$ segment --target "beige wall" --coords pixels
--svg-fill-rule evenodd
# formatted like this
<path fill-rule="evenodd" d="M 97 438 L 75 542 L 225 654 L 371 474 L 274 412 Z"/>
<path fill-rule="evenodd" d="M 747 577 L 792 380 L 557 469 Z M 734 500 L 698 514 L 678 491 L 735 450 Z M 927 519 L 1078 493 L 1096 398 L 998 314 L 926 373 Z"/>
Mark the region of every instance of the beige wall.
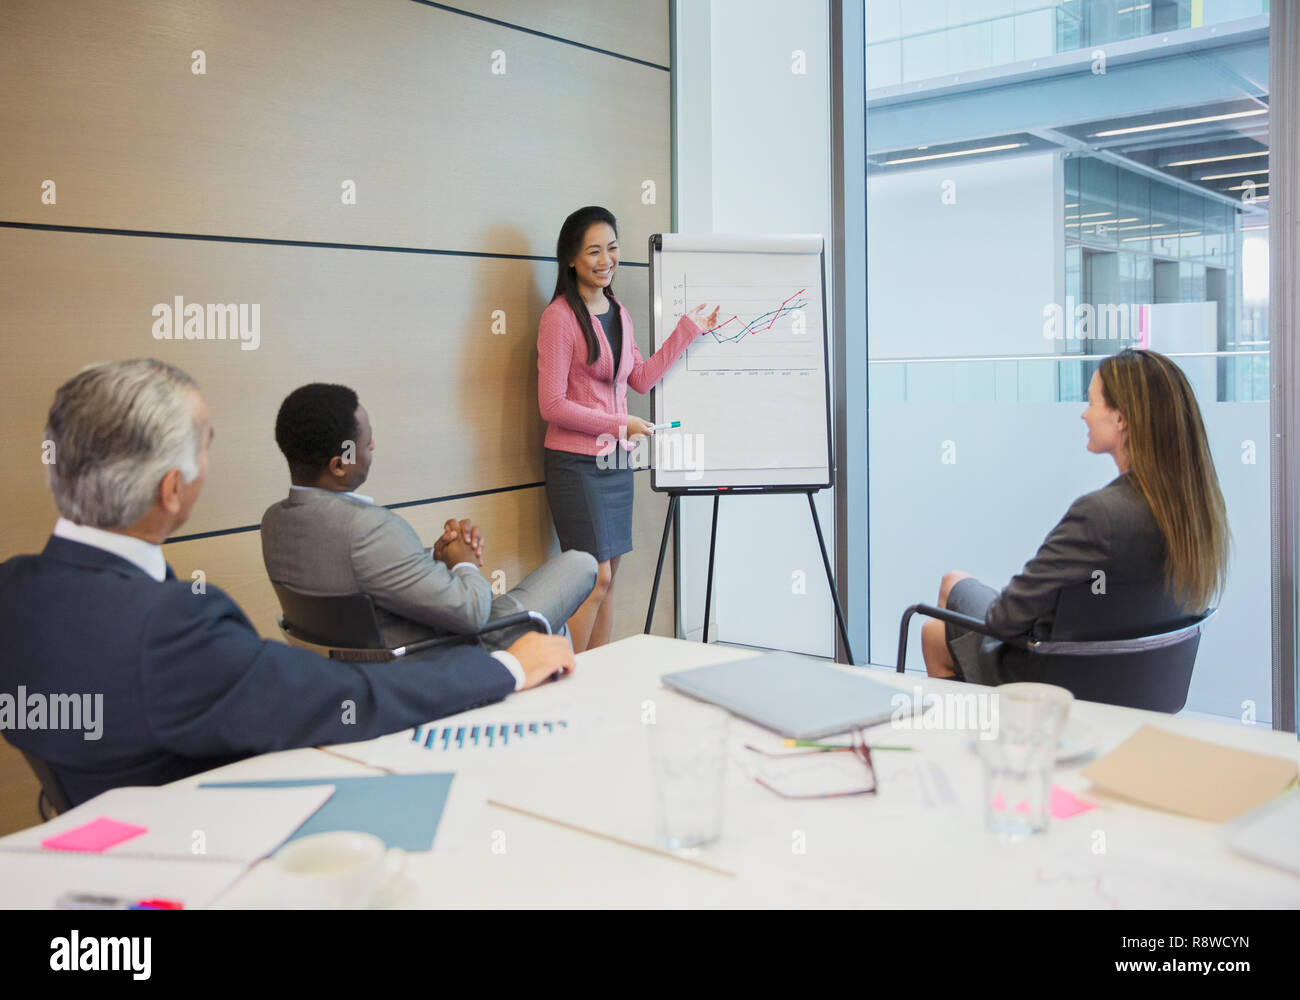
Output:
<path fill-rule="evenodd" d="M 581 204 L 603 203 L 619 217 L 624 263 L 645 264 L 647 236 L 670 227 L 668 2 L 481 0 L 456 4 L 459 13 L 407 0 L 207 0 L 192 3 L 9 0 L 0 11 L 0 222 L 94 230 L 0 227 L 0 450 L 0 485 L 9 506 L 0 557 L 40 548 L 55 517 L 40 463 L 41 428 L 55 387 L 91 361 L 149 355 L 180 365 L 200 381 L 217 429 L 208 484 L 184 535 L 229 532 L 167 545 L 167 556 L 182 577 L 197 569 L 233 595 L 264 634 L 274 635 L 275 606 L 253 528 L 288 483 L 271 431 L 278 403 L 293 387 L 315 379 L 356 387 L 372 416 L 378 449 L 367 491 L 381 503 L 425 502 L 401 512 L 430 539 L 447 515 L 481 521 L 488 543 L 485 570 L 503 569 L 511 585 L 556 549 L 541 482 L 543 431 L 536 404 L 536 323 L 554 282 L 554 239 L 564 215 Z M 185 303 L 257 303 L 261 344 L 251 351 L 234 341 L 158 341 L 153 336 L 153 306 L 181 296 Z M 642 627 L 665 505 L 639 474 L 634 551 L 620 572 L 615 633 L 629 635 Z M 648 339 L 647 270 L 629 265 L 616 282 L 645 351 Z M 671 586 L 661 595 L 656 630 L 672 632 Z M 56 184 L 57 204 L 41 203 L 46 179 Z M 506 334 L 492 334 L 494 311 L 505 311 Z M 192 73 L 194 49 L 204 51 L 206 74 Z M 356 184 L 356 205 L 342 203 L 344 181 Z"/>

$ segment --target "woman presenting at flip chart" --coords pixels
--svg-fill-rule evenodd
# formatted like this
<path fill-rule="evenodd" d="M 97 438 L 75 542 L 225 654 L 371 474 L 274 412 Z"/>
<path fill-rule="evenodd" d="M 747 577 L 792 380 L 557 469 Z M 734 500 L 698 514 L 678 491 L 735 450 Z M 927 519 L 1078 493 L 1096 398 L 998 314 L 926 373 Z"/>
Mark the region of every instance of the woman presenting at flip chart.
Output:
<path fill-rule="evenodd" d="M 600 565 L 596 587 L 567 623 L 575 653 L 608 643 L 612 631 L 613 587 L 620 556 L 632 549 L 633 474 L 626 452 L 652 430 L 650 423 L 627 412 L 627 387 L 647 393 L 697 336 L 717 323 L 717 308 L 706 320 L 703 305 L 681 319 L 663 346 L 647 361 L 637 347 L 629 314 L 613 295 L 612 284 L 619 257 L 615 217 L 604 208 L 589 206 L 573 212 L 563 223 L 557 242 L 557 280 L 552 300 L 540 319 L 538 339 L 538 396 L 541 415 L 548 425 L 545 441 L 545 470 L 547 498 L 562 548 L 591 552 Z"/>

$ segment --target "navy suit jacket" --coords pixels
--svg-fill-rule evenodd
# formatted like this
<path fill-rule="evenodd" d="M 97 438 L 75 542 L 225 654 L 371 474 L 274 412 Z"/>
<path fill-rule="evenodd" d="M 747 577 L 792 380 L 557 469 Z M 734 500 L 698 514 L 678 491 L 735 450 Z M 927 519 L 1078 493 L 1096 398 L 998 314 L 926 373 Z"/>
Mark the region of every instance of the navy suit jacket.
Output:
<path fill-rule="evenodd" d="M 101 736 L 87 741 L 84 731 L 8 727 L 4 735 L 16 748 L 46 759 L 74 805 L 116 786 L 161 784 L 252 755 L 278 750 L 369 739 L 504 698 L 515 686 L 509 669 L 475 646 L 460 646 L 378 664 L 331 661 L 308 651 L 260 638 L 238 606 L 215 585 L 198 594 L 171 573 L 160 583 L 128 561 L 98 548 L 52 536 L 41 555 L 17 556 L 0 565 L 0 693 L 16 698 L 19 685 L 32 695 L 102 694 Z"/>

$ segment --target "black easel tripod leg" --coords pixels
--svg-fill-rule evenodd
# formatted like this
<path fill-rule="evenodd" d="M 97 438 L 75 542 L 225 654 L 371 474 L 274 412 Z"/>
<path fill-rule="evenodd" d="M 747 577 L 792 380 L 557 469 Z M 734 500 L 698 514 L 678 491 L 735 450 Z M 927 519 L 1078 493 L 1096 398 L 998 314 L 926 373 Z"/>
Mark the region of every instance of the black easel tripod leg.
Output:
<path fill-rule="evenodd" d="M 719 496 L 715 493 L 714 497 L 706 590 L 706 597 L 702 641 L 707 644 L 708 640 L 709 618 L 711 602 L 717 522 L 718 516 Z"/>
<path fill-rule="evenodd" d="M 675 493 L 670 495 L 670 500 L 658 557 L 658 561 L 644 630 L 644 634 L 649 634 L 657 601 L 657 596 L 660 584 L 665 556 L 670 532 L 679 497 Z"/>
<path fill-rule="evenodd" d="M 849 663 L 855 663 L 849 640 L 844 616 L 829 561 L 817 512 L 815 507 L 814 496 L 811 491 L 806 494 L 808 499 L 827 579 L 834 605 L 838 627 Z"/>

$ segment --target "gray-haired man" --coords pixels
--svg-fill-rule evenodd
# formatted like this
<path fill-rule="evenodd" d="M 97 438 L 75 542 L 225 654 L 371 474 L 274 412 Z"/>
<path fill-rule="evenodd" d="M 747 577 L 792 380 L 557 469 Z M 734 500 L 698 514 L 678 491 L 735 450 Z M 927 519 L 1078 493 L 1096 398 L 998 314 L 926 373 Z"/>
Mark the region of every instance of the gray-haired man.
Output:
<path fill-rule="evenodd" d="M 56 697 L 87 693 L 102 697 L 97 733 L 29 725 L 4 727 L 9 742 L 49 764 L 73 805 L 117 785 L 159 785 L 254 753 L 367 739 L 496 700 L 575 665 L 566 639 L 529 633 L 495 656 L 474 647 L 458 647 L 388 664 L 341 663 L 259 637 L 235 603 L 215 585 L 197 595 L 168 568 L 160 546 L 189 516 L 205 481 L 212 430 L 206 405 L 189 375 L 157 360 L 136 360 L 88 366 L 58 389 L 45 435 L 55 448 L 48 480 L 61 516 L 42 554 L 13 557 L 0 567 L 0 697 L 19 691 Z"/>

